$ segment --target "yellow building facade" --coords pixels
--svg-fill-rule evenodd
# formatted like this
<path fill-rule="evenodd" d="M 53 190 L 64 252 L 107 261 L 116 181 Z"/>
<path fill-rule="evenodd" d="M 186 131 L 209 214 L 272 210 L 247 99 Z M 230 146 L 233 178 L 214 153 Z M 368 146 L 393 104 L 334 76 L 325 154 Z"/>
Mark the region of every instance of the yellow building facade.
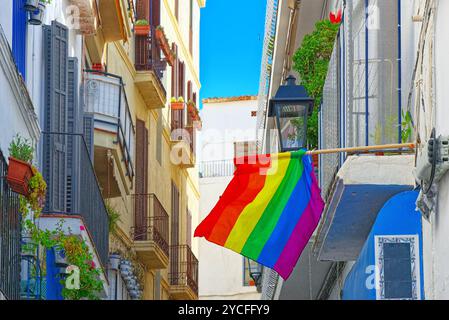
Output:
<path fill-rule="evenodd" d="M 201 125 L 197 107 L 200 87 L 199 72 L 199 44 L 200 10 L 206 3 L 200 0 L 100 0 L 95 9 L 99 18 L 96 32 L 85 36 L 84 84 L 85 109 L 91 111 L 94 123 L 93 144 L 95 170 L 109 209 L 118 215 L 110 239 L 110 253 L 118 253 L 130 259 L 138 272 L 144 299 L 198 299 L 198 245 L 193 239 L 193 227 L 199 223 L 199 200 L 198 173 L 195 156 L 195 136 Z"/>

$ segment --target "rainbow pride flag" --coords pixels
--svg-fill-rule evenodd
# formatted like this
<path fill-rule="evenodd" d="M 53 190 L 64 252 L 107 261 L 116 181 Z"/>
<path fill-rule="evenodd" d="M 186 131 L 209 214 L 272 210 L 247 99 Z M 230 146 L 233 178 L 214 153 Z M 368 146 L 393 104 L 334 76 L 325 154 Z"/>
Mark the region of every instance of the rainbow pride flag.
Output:
<path fill-rule="evenodd" d="M 324 206 L 317 183 L 310 157 L 306 155 L 306 151 L 301 151 L 259 156 L 239 158 L 235 159 L 236 169 L 234 176 L 218 202 L 210 213 L 195 230 L 195 237 L 205 237 L 208 241 L 232 250 L 276 271 L 284 279 L 288 279 L 298 260 L 319 222 Z"/>

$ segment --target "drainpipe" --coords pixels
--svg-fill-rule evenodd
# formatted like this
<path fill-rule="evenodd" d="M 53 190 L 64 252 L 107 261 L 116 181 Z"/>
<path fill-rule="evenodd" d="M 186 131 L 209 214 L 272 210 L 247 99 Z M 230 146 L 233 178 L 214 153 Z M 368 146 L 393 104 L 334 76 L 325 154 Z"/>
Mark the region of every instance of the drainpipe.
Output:
<path fill-rule="evenodd" d="M 398 4 L 398 120 L 398 143 L 402 143 L 402 33 L 401 35 L 402 29 L 402 19 L 401 4 L 401 0 L 397 0 Z"/>

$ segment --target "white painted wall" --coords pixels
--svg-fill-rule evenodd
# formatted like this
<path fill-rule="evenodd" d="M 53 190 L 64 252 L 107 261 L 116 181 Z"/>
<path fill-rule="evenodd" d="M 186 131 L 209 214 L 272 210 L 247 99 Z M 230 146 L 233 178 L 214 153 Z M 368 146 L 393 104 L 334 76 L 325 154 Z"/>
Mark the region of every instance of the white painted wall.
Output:
<path fill-rule="evenodd" d="M 256 141 L 256 124 L 257 118 L 251 116 L 251 111 L 257 111 L 257 100 L 251 100 L 249 101 L 235 101 L 219 103 L 205 103 L 201 112 L 201 117 L 203 121 L 203 128 L 199 135 L 199 140 L 197 153 L 200 161 L 213 161 L 234 159 L 234 142 L 252 141 Z"/>
<path fill-rule="evenodd" d="M 254 141 L 256 137 L 256 117 L 251 117 L 251 111 L 257 111 L 257 100 L 239 101 L 219 103 L 205 103 L 201 112 L 203 127 L 199 140 L 197 153 L 202 161 L 213 161 L 234 159 L 234 141 Z M 200 239 L 199 246 L 199 299 L 261 299 L 255 287 L 243 287 L 243 256 L 211 243 L 204 239 Z M 200 220 L 202 221 L 211 211 L 233 177 L 218 177 L 214 178 L 200 178 Z"/>
<path fill-rule="evenodd" d="M 259 299 L 260 295 L 254 287 L 243 287 L 243 256 L 209 242 L 204 239 L 200 239 L 199 246 L 199 298 L 208 300 L 213 299 L 230 299 L 234 300 L 253 299 Z M 205 218 L 214 206 L 230 181 L 232 177 L 223 177 L 221 178 L 210 178 L 200 179 L 200 190 L 201 196 L 200 207 L 201 221 Z"/>
<path fill-rule="evenodd" d="M 449 299 L 449 243 L 446 238 L 449 233 L 449 173 L 440 181 L 439 190 L 437 211 L 432 215 L 430 223 L 423 219 L 424 247 L 425 292 L 426 299 Z M 436 108 L 435 122 L 437 135 L 449 135 L 449 109 L 448 105 L 449 97 L 449 80 L 447 76 L 449 69 L 449 44 L 447 40 L 447 32 L 449 29 L 449 20 L 446 18 L 449 13 L 449 1 L 440 0 L 436 1 L 437 5 L 435 29 L 435 82 L 436 86 L 435 90 Z"/>

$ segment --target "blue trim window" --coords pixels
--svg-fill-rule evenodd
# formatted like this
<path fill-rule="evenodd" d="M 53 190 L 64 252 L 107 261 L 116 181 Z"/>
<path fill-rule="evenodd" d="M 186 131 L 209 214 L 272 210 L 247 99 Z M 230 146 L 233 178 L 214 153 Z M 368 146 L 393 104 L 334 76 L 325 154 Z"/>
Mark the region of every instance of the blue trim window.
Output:
<path fill-rule="evenodd" d="M 12 45 L 12 50 L 14 59 L 16 63 L 18 69 L 24 79 L 25 79 L 26 75 L 26 48 L 27 18 L 28 14 L 24 7 L 26 0 L 13 0 L 13 22 Z"/>

